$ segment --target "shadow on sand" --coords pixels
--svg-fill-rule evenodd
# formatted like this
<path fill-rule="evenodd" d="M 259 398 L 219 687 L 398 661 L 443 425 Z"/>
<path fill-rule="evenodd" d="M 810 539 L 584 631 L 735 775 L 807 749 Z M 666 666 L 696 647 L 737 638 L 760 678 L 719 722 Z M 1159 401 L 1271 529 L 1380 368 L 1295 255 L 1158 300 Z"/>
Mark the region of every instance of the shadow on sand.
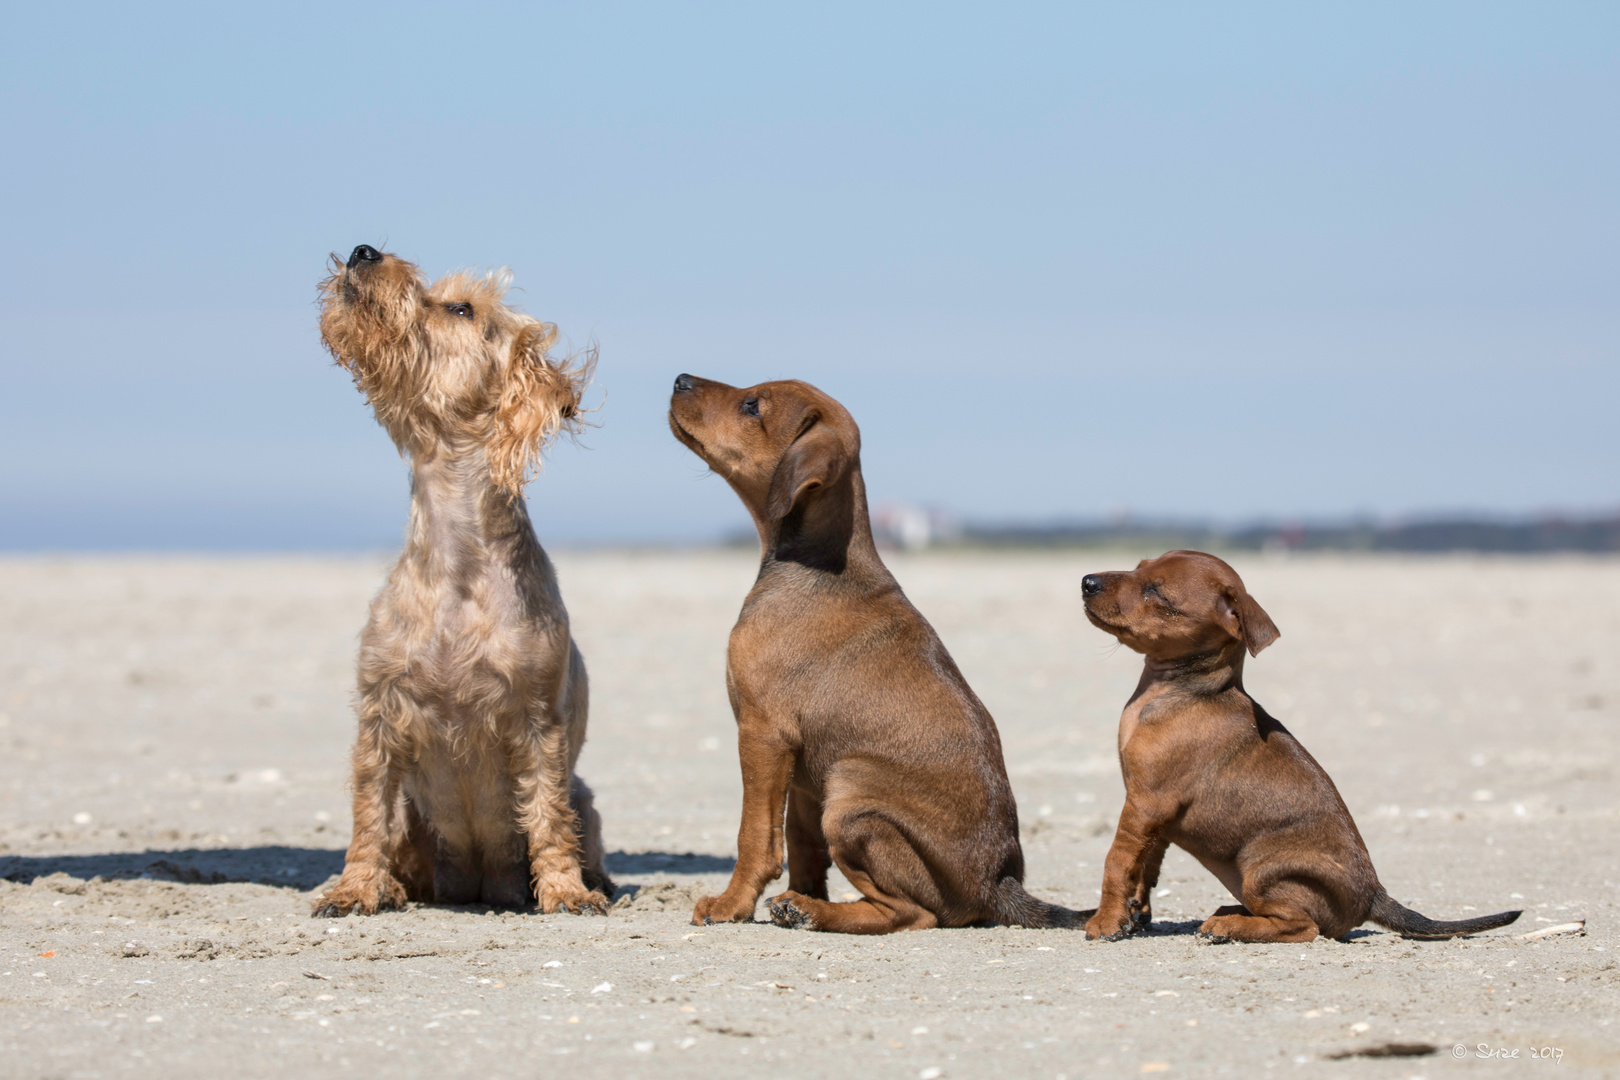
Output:
<path fill-rule="evenodd" d="M 1204 920 L 1200 919 L 1188 920 L 1169 920 L 1155 917 L 1146 933 L 1132 936 L 1187 936 L 1196 935 Z"/>
<path fill-rule="evenodd" d="M 613 876 L 651 873 L 692 874 L 730 873 L 735 869 L 735 857 L 688 853 L 614 851 L 606 855 L 605 862 L 608 872 Z"/>
<path fill-rule="evenodd" d="M 25 884 L 57 872 L 81 879 L 129 880 L 143 878 L 193 884 L 216 884 L 246 882 L 303 890 L 311 889 L 343 870 L 344 850 L 271 845 L 245 848 L 154 850 L 117 853 L 66 855 L 0 856 L 0 878 Z"/>
<path fill-rule="evenodd" d="M 1132 936 L 1196 936 L 1205 920 L 1199 919 L 1175 921 L 1160 919 L 1155 919 L 1146 933 Z M 1376 937 L 1381 935 L 1381 931 L 1370 929 L 1358 929 L 1348 932 L 1340 941 L 1353 941 L 1368 937 Z"/>
<path fill-rule="evenodd" d="M 252 883 L 308 891 L 343 871 L 344 850 L 271 845 L 241 848 L 153 850 L 116 853 L 0 856 L 0 878 L 25 884 L 59 872 L 80 879 L 130 880 L 142 878 L 192 884 Z M 632 853 L 619 851 L 606 855 L 607 870 L 616 877 L 652 873 L 685 874 L 731 873 L 736 862 L 733 857 L 652 851 Z"/>

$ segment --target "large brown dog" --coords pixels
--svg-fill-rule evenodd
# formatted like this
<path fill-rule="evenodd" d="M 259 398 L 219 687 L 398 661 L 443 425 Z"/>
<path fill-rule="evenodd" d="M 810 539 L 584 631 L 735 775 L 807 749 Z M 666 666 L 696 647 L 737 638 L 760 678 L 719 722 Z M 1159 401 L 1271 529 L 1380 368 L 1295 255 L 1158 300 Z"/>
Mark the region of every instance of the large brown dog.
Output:
<path fill-rule="evenodd" d="M 1330 778 L 1292 735 L 1246 693 L 1242 680 L 1245 651 L 1255 656 L 1280 634 L 1225 561 L 1200 552 L 1174 551 L 1129 571 L 1088 575 L 1081 583 L 1089 621 L 1146 657 L 1143 675 L 1121 718 L 1118 746 L 1127 795 L 1106 865 L 1099 908 L 1086 927 L 1088 937 L 1114 940 L 1147 926 L 1151 919 L 1150 898 L 1167 845 L 1173 842 L 1193 855 L 1243 903 L 1219 909 L 1199 930 L 1214 940 L 1295 942 L 1342 936 L 1368 920 L 1415 938 L 1445 938 L 1493 929 L 1515 921 L 1518 911 L 1453 922 L 1435 922 L 1395 902 L 1381 886 L 1357 827 Z"/>
<path fill-rule="evenodd" d="M 429 286 L 411 263 L 362 244 L 322 284 L 321 337 L 335 358 L 352 376 L 412 468 L 410 520 L 405 548 L 374 603 L 359 648 L 359 733 L 353 751 L 353 834 L 341 880 L 313 903 L 317 915 L 368 914 L 414 900 L 518 906 L 537 899 L 541 910 L 605 910 L 611 893 L 591 792 L 573 771 L 585 738 L 588 692 L 583 659 L 573 644 L 555 573 L 532 528 L 521 493 L 541 449 L 558 430 L 574 427 L 593 358 L 577 366 L 549 356 L 556 328 L 505 306 L 501 278 L 451 275 Z"/>
<path fill-rule="evenodd" d="M 725 893 L 698 901 L 692 922 L 751 921 L 763 887 L 781 874 L 785 841 L 790 888 L 770 901 L 771 918 L 781 926 L 869 934 L 993 921 L 1033 926 L 1076 925 L 1076 914 L 1026 894 L 1015 804 L 1006 775 L 996 726 L 925 619 L 909 603 L 874 548 L 859 458 L 860 434 L 848 411 L 827 395 L 800 381 L 780 381 L 742 389 L 684 374 L 676 378 L 669 417 L 674 435 L 730 483 L 754 517 L 764 550 L 760 571 L 730 638 L 726 678 L 736 719 L 744 790 L 737 865 Z M 849 903 L 829 903 L 825 878 L 834 863 L 865 897 Z"/>

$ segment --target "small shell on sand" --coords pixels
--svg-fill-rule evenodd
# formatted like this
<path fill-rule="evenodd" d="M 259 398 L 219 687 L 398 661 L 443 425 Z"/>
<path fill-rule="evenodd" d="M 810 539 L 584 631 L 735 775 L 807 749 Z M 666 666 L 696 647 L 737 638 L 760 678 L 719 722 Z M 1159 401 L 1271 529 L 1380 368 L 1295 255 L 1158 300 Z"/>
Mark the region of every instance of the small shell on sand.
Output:
<path fill-rule="evenodd" d="M 1520 939 L 1531 941 L 1559 935 L 1585 933 L 1585 920 L 1554 925 L 1520 935 Z"/>

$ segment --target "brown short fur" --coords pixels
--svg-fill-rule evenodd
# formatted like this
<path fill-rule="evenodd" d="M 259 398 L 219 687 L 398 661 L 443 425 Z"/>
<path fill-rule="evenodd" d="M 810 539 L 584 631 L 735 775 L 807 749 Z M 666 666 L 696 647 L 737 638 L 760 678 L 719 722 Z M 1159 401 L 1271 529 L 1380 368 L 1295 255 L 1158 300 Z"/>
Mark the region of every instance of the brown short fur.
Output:
<path fill-rule="evenodd" d="M 1517 911 L 1454 922 L 1435 922 L 1398 904 L 1383 890 L 1357 827 L 1330 778 L 1293 736 L 1246 693 L 1242 680 L 1245 651 L 1255 656 L 1280 634 L 1230 566 L 1212 555 L 1176 550 L 1129 571 L 1088 575 L 1081 584 L 1089 621 L 1146 657 L 1142 678 L 1121 719 L 1118 748 L 1127 793 L 1114 842 L 1108 854 L 1099 908 L 1086 927 L 1088 937 L 1115 940 L 1150 924 L 1150 897 L 1168 843 L 1192 853 L 1242 904 L 1221 907 L 1199 930 L 1214 940 L 1301 942 L 1323 935 L 1338 938 L 1369 920 L 1412 937 L 1443 938 L 1499 927 L 1517 919 Z"/>
<path fill-rule="evenodd" d="M 414 265 L 361 244 L 322 284 L 322 341 L 354 380 L 412 467 L 412 507 L 405 548 L 372 606 L 359 657 L 359 732 L 353 753 L 353 835 L 341 880 L 313 903 L 316 915 L 368 914 L 412 900 L 520 906 L 536 899 L 542 912 L 605 910 L 612 886 L 604 870 L 599 820 L 589 790 L 573 771 L 585 737 L 589 687 L 551 564 L 535 536 L 520 492 L 540 450 L 557 431 L 574 426 L 594 356 L 577 365 L 551 358 L 556 329 L 503 305 L 504 280 L 452 274 L 429 286 Z"/>
<path fill-rule="evenodd" d="M 730 637 L 726 680 L 737 723 L 744 792 L 736 868 L 726 892 L 697 902 L 693 923 L 752 920 L 763 886 L 780 875 L 786 847 L 789 889 L 770 901 L 771 916 L 781 926 L 866 934 L 986 922 L 1074 926 L 1075 914 L 1025 894 L 1016 810 L 993 720 L 963 678 L 930 625 L 906 599 L 873 545 L 859 457 L 859 431 L 846 409 L 802 381 L 770 382 L 744 390 L 682 374 L 672 399 L 670 421 L 675 436 L 729 482 L 755 519 L 763 547 L 762 567 Z M 829 903 L 825 878 L 834 863 L 865 897 L 850 903 Z"/>

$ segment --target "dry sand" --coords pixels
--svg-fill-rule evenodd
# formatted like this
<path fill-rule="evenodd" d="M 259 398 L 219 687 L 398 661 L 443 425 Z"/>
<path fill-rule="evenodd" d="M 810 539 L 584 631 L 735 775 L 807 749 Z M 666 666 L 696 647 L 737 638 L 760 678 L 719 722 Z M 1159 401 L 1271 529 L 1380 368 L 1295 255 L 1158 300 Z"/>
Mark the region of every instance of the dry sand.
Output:
<path fill-rule="evenodd" d="M 421 907 L 371 918 L 309 920 L 308 894 L 340 869 L 349 822 L 344 790 L 354 641 L 385 562 L 355 558 L 0 560 L 0 899 L 0 1075 L 22 1077 L 336 1075 L 533 1075 L 582 1067 L 600 1075 L 834 1077 L 1284 1076 L 1620 1075 L 1620 796 L 1614 735 L 1620 711 L 1620 561 L 1318 558 L 1236 560 L 1285 636 L 1248 668 L 1249 688 L 1305 742 L 1337 781 L 1393 894 L 1435 918 L 1525 907 L 1520 924 L 1470 941 L 1416 944 L 1376 930 L 1304 946 L 1208 946 L 1191 932 L 1225 898 L 1215 880 L 1179 851 L 1166 860 L 1153 935 L 1117 944 L 1088 943 L 1076 931 L 937 930 L 866 941 L 755 925 L 690 927 L 691 899 L 722 884 L 730 868 L 741 791 L 721 673 L 727 632 L 753 573 L 748 552 L 562 553 L 556 562 L 593 681 L 591 736 L 580 770 L 596 788 L 622 904 L 606 919 Z M 1032 892 L 1079 907 L 1092 905 L 1122 793 L 1112 744 L 1139 662 L 1084 622 L 1078 592 L 1085 571 L 1129 565 L 1126 554 L 927 554 L 890 560 L 999 722 L 1020 807 Z M 1427 1057 L 1334 1057 L 1414 1042 L 1437 1048 Z M 1586 918 L 1586 934 L 1525 942 L 1521 933 Z"/>

